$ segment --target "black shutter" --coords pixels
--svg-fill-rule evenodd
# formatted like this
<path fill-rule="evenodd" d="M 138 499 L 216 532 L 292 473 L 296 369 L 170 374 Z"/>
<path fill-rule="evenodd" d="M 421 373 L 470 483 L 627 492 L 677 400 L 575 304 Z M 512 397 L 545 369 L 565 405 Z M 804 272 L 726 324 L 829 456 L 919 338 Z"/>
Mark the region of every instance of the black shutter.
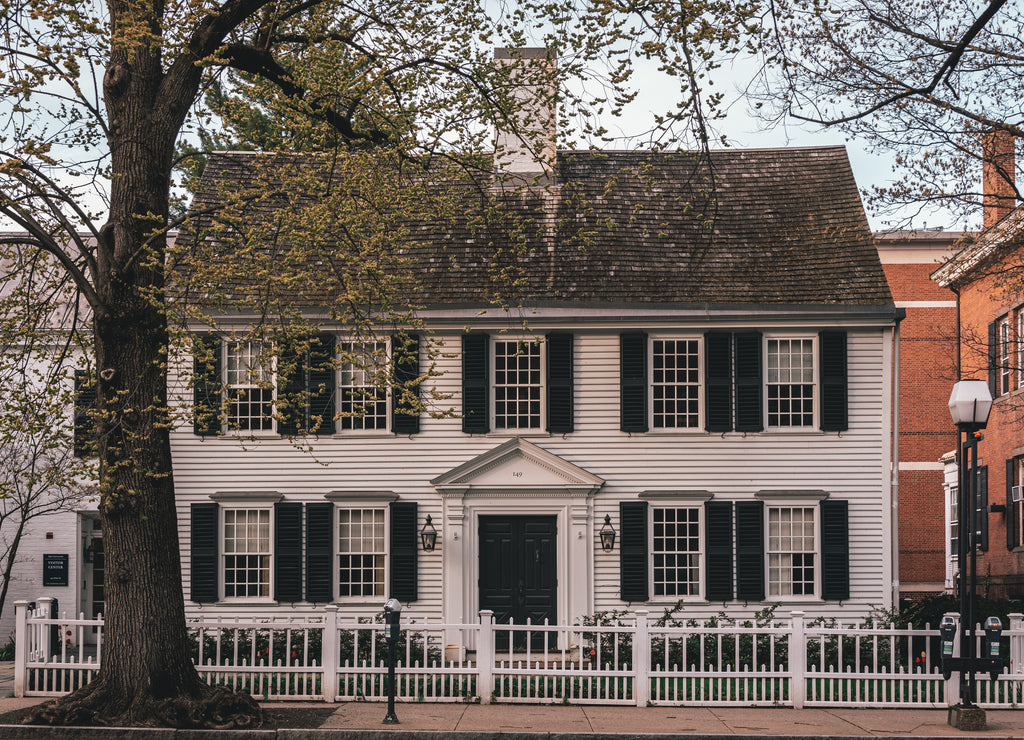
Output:
<path fill-rule="evenodd" d="M 337 369 L 334 362 L 336 337 L 332 333 L 321 332 L 311 339 L 306 368 L 306 377 L 308 397 L 308 405 L 306 427 L 307 431 L 315 430 L 317 435 L 331 435 L 335 433 L 335 406 Z"/>
<path fill-rule="evenodd" d="M 335 433 L 335 418 L 336 370 L 334 363 L 335 347 L 335 335 L 328 333 L 320 333 L 309 338 L 307 348 L 298 350 L 292 341 L 284 342 L 279 349 L 278 388 L 279 434 L 291 436 L 308 434 L 327 435 Z"/>
<path fill-rule="evenodd" d="M 190 597 L 193 602 L 202 603 L 217 602 L 219 595 L 219 541 L 218 530 L 219 508 L 217 503 L 192 503 L 191 508 L 190 557 Z"/>
<path fill-rule="evenodd" d="M 620 598 L 625 601 L 634 602 L 643 602 L 649 598 L 648 579 L 648 503 L 641 501 L 622 501 L 620 505 Z"/>
<path fill-rule="evenodd" d="M 825 431 L 846 431 L 848 427 L 848 364 L 847 331 L 822 331 L 819 336 L 820 375 L 821 385 L 820 428 Z"/>
<path fill-rule="evenodd" d="M 420 423 L 418 405 L 414 399 L 419 397 L 419 384 L 415 383 L 419 376 L 419 335 L 401 333 L 392 337 L 392 351 L 396 386 L 392 390 L 392 430 L 395 434 L 406 435 L 414 434 L 420 432 Z"/>
<path fill-rule="evenodd" d="M 91 374 L 83 370 L 75 370 L 74 377 L 74 412 L 73 449 L 75 457 L 94 457 L 97 453 L 97 433 L 95 413 L 97 405 L 97 385 Z"/>
<path fill-rule="evenodd" d="M 988 551 L 988 483 L 987 466 L 980 466 L 977 470 L 977 478 L 975 482 L 975 510 L 976 534 L 974 542 L 976 549 L 983 551 Z"/>
<path fill-rule="evenodd" d="M 742 332 L 734 335 L 735 343 L 736 413 L 736 431 L 755 432 L 763 430 L 763 420 L 762 401 L 763 391 L 762 368 L 762 335 L 758 332 Z"/>
<path fill-rule="evenodd" d="M 763 601 L 765 597 L 764 546 L 764 504 L 760 501 L 743 501 L 735 503 L 736 532 L 736 599 L 748 601 Z"/>
<path fill-rule="evenodd" d="M 418 597 L 417 548 L 418 535 L 417 526 L 417 502 L 397 502 L 390 503 L 390 575 L 391 581 L 390 596 L 397 599 L 404 604 L 409 602 L 416 601 Z"/>
<path fill-rule="evenodd" d="M 306 600 L 315 603 L 324 603 L 332 601 L 334 597 L 333 590 L 335 575 L 333 543 L 333 527 L 335 507 L 333 503 L 310 503 L 305 505 L 306 525 L 305 548 L 306 546 L 305 567 Z"/>
<path fill-rule="evenodd" d="M 733 599 L 733 536 L 732 503 L 727 501 L 707 501 L 705 505 L 706 578 L 707 588 L 706 598 L 710 601 L 727 601 Z"/>
<path fill-rule="evenodd" d="M 1015 527 L 1016 519 L 1014 509 L 1014 503 L 1012 497 L 1012 489 L 1014 485 L 1014 477 L 1015 473 L 1014 458 L 1006 460 L 1006 481 L 1005 485 L 1006 493 L 1006 513 L 1005 517 L 1006 527 L 1006 544 L 1008 550 L 1012 550 L 1015 546 Z M 1020 505 L 1024 506 L 1024 502 Z"/>
<path fill-rule="evenodd" d="M 647 334 L 642 332 L 628 332 L 620 335 L 620 430 L 626 432 L 648 432 L 647 397 Z"/>
<path fill-rule="evenodd" d="M 826 600 L 848 600 L 850 596 L 848 501 L 843 500 L 824 500 L 820 503 L 822 547 L 822 598 Z"/>
<path fill-rule="evenodd" d="M 305 412 L 306 407 L 304 361 L 292 340 L 282 340 L 278 346 L 277 389 L 277 410 L 279 414 L 278 431 L 283 436 L 297 436 L 306 425 Z"/>
<path fill-rule="evenodd" d="M 301 502 L 279 502 L 274 505 L 274 597 L 276 601 L 293 603 L 302 600 L 302 528 L 303 510 Z"/>
<path fill-rule="evenodd" d="M 727 432 L 733 430 L 732 371 L 732 334 L 728 332 L 708 332 L 705 336 L 705 356 L 706 430 L 710 432 Z"/>
<path fill-rule="evenodd" d="M 998 350 L 997 327 L 997 322 L 993 321 L 988 324 L 988 343 L 987 347 L 988 375 L 988 382 L 991 394 L 994 398 L 999 396 Z"/>
<path fill-rule="evenodd" d="M 462 429 L 464 433 L 480 434 L 489 432 L 489 381 L 488 364 L 489 336 L 485 333 L 469 333 L 462 336 L 462 378 L 463 412 Z"/>
<path fill-rule="evenodd" d="M 221 433 L 222 382 L 222 343 L 218 336 L 211 334 L 194 334 L 193 339 L 193 354 L 194 358 L 193 397 L 194 433 L 203 436 L 213 436 Z"/>
<path fill-rule="evenodd" d="M 573 408 L 574 404 L 573 387 L 573 335 L 569 333 L 553 333 L 547 335 L 547 431 L 554 433 L 570 433 L 574 431 Z"/>

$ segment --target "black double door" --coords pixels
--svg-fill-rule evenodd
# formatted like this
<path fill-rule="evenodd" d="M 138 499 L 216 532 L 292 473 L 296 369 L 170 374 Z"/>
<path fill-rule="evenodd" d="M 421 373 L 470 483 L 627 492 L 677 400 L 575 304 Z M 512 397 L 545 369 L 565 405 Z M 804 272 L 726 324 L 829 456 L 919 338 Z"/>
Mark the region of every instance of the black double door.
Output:
<path fill-rule="evenodd" d="M 528 516 L 481 516 L 479 526 L 480 548 L 480 608 L 493 610 L 497 624 L 507 624 L 513 619 L 515 624 L 525 624 L 528 619 L 534 624 L 542 624 L 546 618 L 552 624 L 556 624 L 556 517 Z M 499 630 L 496 635 L 497 649 L 509 649 L 509 632 Z M 512 648 L 525 648 L 528 637 L 526 632 L 514 632 Z M 544 643 L 544 632 L 530 632 L 529 640 L 532 648 L 541 648 Z M 550 634 L 549 644 L 554 644 L 554 634 Z"/>

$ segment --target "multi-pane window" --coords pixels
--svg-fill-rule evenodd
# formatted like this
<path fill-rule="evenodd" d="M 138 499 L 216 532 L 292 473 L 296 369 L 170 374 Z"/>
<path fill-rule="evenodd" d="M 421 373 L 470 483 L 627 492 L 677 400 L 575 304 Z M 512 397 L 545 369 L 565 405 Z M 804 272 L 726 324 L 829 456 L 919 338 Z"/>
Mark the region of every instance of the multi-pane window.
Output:
<path fill-rule="evenodd" d="M 951 557 L 954 562 L 958 560 L 959 546 L 959 490 L 958 486 L 951 486 L 950 491 L 948 520 L 949 522 L 949 531 L 950 549 Z"/>
<path fill-rule="evenodd" d="M 245 597 L 270 597 L 271 539 L 271 513 L 269 509 L 224 508 L 224 598 Z"/>
<path fill-rule="evenodd" d="M 1017 314 L 1016 334 L 1017 380 L 1017 387 L 1024 387 L 1024 308 L 1020 308 Z"/>
<path fill-rule="evenodd" d="M 654 338 L 651 344 L 652 359 L 651 363 L 652 375 L 651 383 L 653 428 L 698 428 L 700 424 L 700 342 L 696 339 L 664 339 Z"/>
<path fill-rule="evenodd" d="M 377 370 L 386 357 L 386 342 L 355 343 L 344 342 L 339 344 L 341 363 L 338 390 L 338 424 L 342 430 L 382 430 L 387 428 L 388 406 L 386 386 L 381 383 Z"/>
<path fill-rule="evenodd" d="M 1011 520 L 1007 525 L 1013 527 L 1013 547 L 1019 547 L 1024 546 L 1024 500 L 1019 501 L 1011 501 L 1012 508 L 1011 515 Z M 1024 486 L 1024 457 L 1019 457 L 1014 459 L 1013 470 L 1013 479 L 1010 484 L 1018 487 Z"/>
<path fill-rule="evenodd" d="M 534 341 L 497 339 L 493 342 L 494 354 L 494 416 L 496 429 L 536 429 L 542 426 L 542 344 Z"/>
<path fill-rule="evenodd" d="M 347 508 L 338 510 L 339 597 L 362 596 L 384 596 L 386 539 L 385 534 L 385 510 L 381 508 Z"/>
<path fill-rule="evenodd" d="M 768 568 L 769 596 L 780 596 L 813 595 L 815 591 L 816 573 L 816 507 L 789 507 L 781 506 L 768 508 Z"/>
<path fill-rule="evenodd" d="M 1010 380 L 1011 334 L 1009 316 L 998 319 L 997 330 L 997 348 L 998 394 L 1007 394 L 1010 390 Z"/>
<path fill-rule="evenodd" d="M 654 507 L 652 511 L 652 558 L 653 590 L 655 596 L 689 596 L 698 595 L 700 591 L 700 556 L 701 548 L 699 507 L 664 508 Z"/>
<path fill-rule="evenodd" d="M 808 339 L 767 339 L 767 422 L 769 427 L 809 427 L 814 425 L 814 399 L 815 391 L 814 340 Z"/>
<path fill-rule="evenodd" d="M 268 344 L 257 341 L 227 342 L 226 380 L 228 403 L 228 425 L 230 429 L 252 431 L 273 429 L 274 382 L 273 373 L 273 358 Z"/>

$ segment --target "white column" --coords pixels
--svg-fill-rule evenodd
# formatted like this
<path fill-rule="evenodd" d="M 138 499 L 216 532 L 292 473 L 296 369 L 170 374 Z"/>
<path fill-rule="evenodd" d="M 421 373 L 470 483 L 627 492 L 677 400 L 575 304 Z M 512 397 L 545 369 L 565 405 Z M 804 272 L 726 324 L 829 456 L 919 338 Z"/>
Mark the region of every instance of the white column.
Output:
<path fill-rule="evenodd" d="M 482 704 L 489 704 L 494 690 L 493 670 L 495 663 L 493 627 L 493 611 L 484 609 L 479 611 L 480 629 L 476 655 L 479 674 L 478 681 L 478 694 Z"/>
<path fill-rule="evenodd" d="M 650 699 L 650 645 L 648 617 L 649 611 L 644 609 L 636 610 L 636 629 L 633 642 L 634 682 L 634 697 L 637 707 L 646 707 Z"/>
<path fill-rule="evenodd" d="M 25 696 L 26 678 L 26 668 L 29 646 L 27 623 L 27 610 L 28 602 L 24 600 L 18 600 L 14 602 L 15 608 L 15 639 L 14 696 L 21 699 Z"/>
<path fill-rule="evenodd" d="M 1020 674 L 1024 673 L 1024 614 L 1018 613 L 1008 613 L 1010 636 L 1009 634 L 1010 656 L 1010 672 L 1013 674 Z"/>
<path fill-rule="evenodd" d="M 323 672 L 322 689 L 325 702 L 335 703 L 338 692 L 339 647 L 338 636 L 338 605 L 328 603 L 325 607 L 322 641 L 322 668 Z"/>
<path fill-rule="evenodd" d="M 805 613 L 801 611 L 791 611 L 791 631 L 789 654 L 790 676 L 790 696 L 794 708 L 799 709 L 803 708 L 806 698 L 806 641 L 804 617 Z"/>

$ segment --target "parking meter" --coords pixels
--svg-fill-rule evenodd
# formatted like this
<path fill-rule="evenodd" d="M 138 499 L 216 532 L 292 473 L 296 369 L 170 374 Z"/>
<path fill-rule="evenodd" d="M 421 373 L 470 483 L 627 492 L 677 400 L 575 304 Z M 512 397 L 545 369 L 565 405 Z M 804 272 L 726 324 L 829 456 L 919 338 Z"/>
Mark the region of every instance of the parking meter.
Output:
<path fill-rule="evenodd" d="M 941 658 L 943 665 L 943 671 L 944 677 L 948 680 L 952 672 L 949 668 L 946 667 L 947 660 L 953 658 L 953 650 L 957 627 L 957 622 L 952 616 L 946 615 L 941 620 L 939 626 L 942 647 L 941 652 Z"/>
<path fill-rule="evenodd" d="M 397 643 L 399 639 L 400 627 L 400 615 L 402 606 L 397 599 L 391 598 L 384 604 L 385 638 L 389 643 Z"/>
<path fill-rule="evenodd" d="M 984 629 L 986 637 L 986 657 L 993 658 L 998 658 L 1000 654 L 1000 644 L 1002 633 L 1002 627 L 1001 620 L 995 616 L 990 616 L 984 624 Z"/>
<path fill-rule="evenodd" d="M 383 724 L 396 724 L 400 722 L 395 713 L 396 675 L 396 645 L 399 639 L 400 631 L 400 615 L 402 607 L 401 603 L 395 598 L 391 598 L 384 604 L 384 617 L 385 623 L 384 634 L 388 647 L 388 709 Z"/>

